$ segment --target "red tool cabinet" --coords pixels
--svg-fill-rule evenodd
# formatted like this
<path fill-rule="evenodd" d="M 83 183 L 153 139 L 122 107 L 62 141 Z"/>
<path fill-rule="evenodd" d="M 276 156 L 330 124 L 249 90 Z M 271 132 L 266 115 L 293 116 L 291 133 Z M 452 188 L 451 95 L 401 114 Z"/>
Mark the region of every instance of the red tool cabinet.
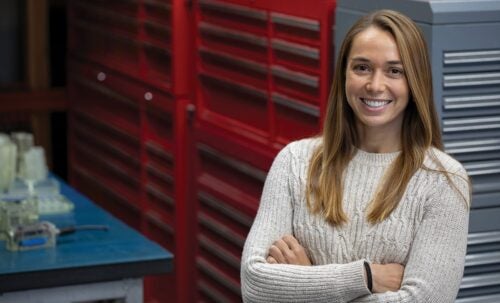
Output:
<path fill-rule="evenodd" d="M 128 224 L 174 253 L 175 269 L 171 275 L 147 278 L 145 284 L 145 302 L 241 302 L 239 275 L 240 256 L 246 236 L 255 215 L 266 174 L 278 150 L 291 140 L 316 134 L 319 130 L 329 91 L 333 61 L 332 33 L 334 1 L 209 0 L 70 0 L 68 8 L 69 32 L 68 42 L 69 140 L 70 183 Z"/>
<path fill-rule="evenodd" d="M 194 150 L 196 162 L 194 177 L 196 193 L 196 285 L 198 302 L 241 302 L 240 281 L 240 259 L 245 239 L 257 210 L 266 174 L 276 153 L 289 141 L 318 134 L 329 91 L 333 64 L 332 26 L 333 22 L 334 1 L 291 1 L 195 0 L 196 94 L 195 98 L 196 112 Z"/>
<path fill-rule="evenodd" d="M 187 194 L 189 169 L 187 155 L 190 133 L 188 123 L 188 109 L 192 101 L 193 75 L 192 17 L 189 3 L 178 0 L 71 0 L 68 6 L 69 33 L 68 86 L 70 103 L 69 120 L 70 125 L 69 136 L 70 182 L 115 215 L 174 253 L 175 257 L 174 272 L 170 275 L 145 278 L 145 302 L 158 302 L 193 301 L 188 290 L 193 279 L 192 265 L 194 240 L 190 232 L 194 216 Z"/>

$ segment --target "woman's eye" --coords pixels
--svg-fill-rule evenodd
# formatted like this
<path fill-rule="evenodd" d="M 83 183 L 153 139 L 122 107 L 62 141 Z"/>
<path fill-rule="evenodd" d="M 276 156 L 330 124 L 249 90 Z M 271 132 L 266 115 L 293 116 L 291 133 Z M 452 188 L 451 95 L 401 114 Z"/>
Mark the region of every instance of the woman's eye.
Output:
<path fill-rule="evenodd" d="M 391 76 L 395 76 L 398 77 L 403 75 L 404 73 L 402 69 L 396 68 L 391 68 L 389 69 L 389 73 Z"/>
<path fill-rule="evenodd" d="M 369 71 L 369 66 L 364 64 L 358 64 L 360 65 L 355 65 L 353 69 L 356 71 L 360 72 L 364 72 Z"/>

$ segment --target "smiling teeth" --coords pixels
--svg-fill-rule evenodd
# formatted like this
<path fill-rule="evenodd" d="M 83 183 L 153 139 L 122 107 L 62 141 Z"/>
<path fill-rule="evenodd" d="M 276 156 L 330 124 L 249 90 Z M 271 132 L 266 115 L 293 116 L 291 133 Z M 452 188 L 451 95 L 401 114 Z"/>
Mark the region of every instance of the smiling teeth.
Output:
<path fill-rule="evenodd" d="M 381 107 L 391 102 L 389 101 L 382 101 L 370 100 L 362 99 L 363 103 L 369 106 L 370 107 L 376 108 Z"/>

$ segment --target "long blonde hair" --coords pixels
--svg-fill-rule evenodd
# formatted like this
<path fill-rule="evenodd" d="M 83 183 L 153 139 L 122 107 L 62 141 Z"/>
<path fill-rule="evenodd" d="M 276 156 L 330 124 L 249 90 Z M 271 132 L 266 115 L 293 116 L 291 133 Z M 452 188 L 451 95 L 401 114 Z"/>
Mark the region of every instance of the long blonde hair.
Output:
<path fill-rule="evenodd" d="M 323 128 L 322 143 L 313 153 L 309 167 L 306 194 L 308 208 L 314 213 L 322 213 L 328 222 L 334 225 L 341 225 L 347 222 L 347 217 L 342 207 L 342 175 L 347 165 L 354 155 L 359 139 L 357 134 L 354 113 L 348 104 L 345 89 L 347 61 L 354 38 L 360 33 L 370 27 L 376 27 L 391 34 L 394 38 L 398 47 L 410 91 L 409 102 L 405 110 L 401 135 L 402 150 L 389 169 L 369 207 L 367 217 L 369 222 L 376 223 L 386 219 L 397 206 L 411 178 L 418 169 L 422 167 L 426 153 L 431 146 L 442 150 L 443 146 L 436 111 L 434 106 L 431 70 L 425 41 L 422 34 L 413 21 L 402 14 L 391 10 L 380 10 L 361 18 L 348 32 L 340 48 Z"/>

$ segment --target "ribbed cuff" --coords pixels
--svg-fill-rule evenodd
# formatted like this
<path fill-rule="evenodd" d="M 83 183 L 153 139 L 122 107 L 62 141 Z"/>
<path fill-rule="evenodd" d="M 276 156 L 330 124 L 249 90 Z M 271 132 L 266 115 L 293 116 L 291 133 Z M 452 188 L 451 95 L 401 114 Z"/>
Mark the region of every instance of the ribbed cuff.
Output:
<path fill-rule="evenodd" d="M 344 297 L 349 301 L 358 297 L 371 294 L 366 284 L 365 280 L 364 271 L 364 262 L 367 260 L 361 260 L 346 264 L 340 268 L 340 276 L 344 283 L 343 288 L 345 290 Z"/>

